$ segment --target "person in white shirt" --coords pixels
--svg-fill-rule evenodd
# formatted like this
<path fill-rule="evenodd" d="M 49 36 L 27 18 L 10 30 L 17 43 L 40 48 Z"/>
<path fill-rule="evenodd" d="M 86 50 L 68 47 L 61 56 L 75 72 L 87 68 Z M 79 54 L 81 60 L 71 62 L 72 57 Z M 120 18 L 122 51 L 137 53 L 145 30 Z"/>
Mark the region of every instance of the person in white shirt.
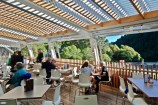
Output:
<path fill-rule="evenodd" d="M 81 73 L 82 73 L 86 74 L 91 75 L 92 69 L 89 65 L 89 62 L 87 61 L 85 61 L 82 66 L 81 69 Z"/>

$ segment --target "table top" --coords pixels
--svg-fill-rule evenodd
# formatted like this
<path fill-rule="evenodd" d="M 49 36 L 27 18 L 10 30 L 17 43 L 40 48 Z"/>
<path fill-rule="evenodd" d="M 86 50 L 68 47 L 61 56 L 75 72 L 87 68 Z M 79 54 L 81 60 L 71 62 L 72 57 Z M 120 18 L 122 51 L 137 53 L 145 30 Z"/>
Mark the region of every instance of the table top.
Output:
<path fill-rule="evenodd" d="M 147 83 L 144 83 L 144 78 L 128 78 L 128 80 L 138 87 L 141 91 L 149 97 L 152 98 L 158 98 L 158 80 L 153 80 L 153 84 L 149 86 Z"/>
<path fill-rule="evenodd" d="M 13 98 L 21 100 L 19 99 L 36 99 L 44 97 L 43 96 L 51 86 L 52 85 L 37 85 L 39 86 L 34 86 L 34 89 L 31 91 L 26 92 L 24 91 L 24 87 L 22 86 L 17 87 L 1 96 L 0 95 L 0 99 L 13 99 Z"/>
<path fill-rule="evenodd" d="M 87 95 L 83 96 L 76 96 L 75 99 L 75 105 L 98 105 L 97 98 L 97 96 L 95 95 Z"/>

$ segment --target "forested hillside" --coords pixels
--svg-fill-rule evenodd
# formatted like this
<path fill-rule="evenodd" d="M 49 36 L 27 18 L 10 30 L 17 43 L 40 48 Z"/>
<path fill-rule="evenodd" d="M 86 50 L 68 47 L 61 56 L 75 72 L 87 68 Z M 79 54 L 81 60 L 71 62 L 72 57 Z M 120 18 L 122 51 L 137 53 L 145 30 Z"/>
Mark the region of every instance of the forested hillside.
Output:
<path fill-rule="evenodd" d="M 123 45 L 127 45 L 133 48 L 138 52 L 139 52 L 139 53 L 146 62 L 157 62 L 158 60 L 158 32 L 151 32 L 149 33 L 145 33 L 129 35 L 125 35 L 123 36 L 114 43 L 115 44 L 117 44 L 119 46 Z"/>

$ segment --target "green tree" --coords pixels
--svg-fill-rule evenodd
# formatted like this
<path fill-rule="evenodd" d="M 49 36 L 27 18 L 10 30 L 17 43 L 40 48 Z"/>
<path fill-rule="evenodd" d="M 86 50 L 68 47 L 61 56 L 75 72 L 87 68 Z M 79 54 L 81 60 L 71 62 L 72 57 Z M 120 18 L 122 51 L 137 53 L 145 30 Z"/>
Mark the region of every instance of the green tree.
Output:
<path fill-rule="evenodd" d="M 111 59 L 108 54 L 107 55 L 106 53 L 102 55 L 104 61 L 108 62 L 112 60 Z"/>
<path fill-rule="evenodd" d="M 108 46 L 110 47 L 112 53 L 114 53 L 120 50 L 120 48 L 115 44 L 113 45 Z"/>
<path fill-rule="evenodd" d="M 21 53 L 23 56 L 28 58 L 29 56 L 29 52 L 27 46 L 26 46 L 21 49 Z"/>
<path fill-rule="evenodd" d="M 71 59 L 82 59 L 82 55 L 81 50 L 74 45 L 69 46 L 65 47 L 64 47 L 62 52 L 61 55 L 62 58 Z"/>
<path fill-rule="evenodd" d="M 116 61 L 120 60 L 124 60 L 129 62 L 134 61 L 140 61 L 141 59 L 141 58 L 140 54 L 133 49 L 133 48 L 126 45 L 122 45 L 120 49 L 121 50 L 116 51 L 113 56 L 113 60 L 117 60 Z"/>
<path fill-rule="evenodd" d="M 47 50 L 48 46 L 47 44 L 35 44 L 33 45 L 32 46 L 33 52 L 35 57 L 37 57 L 38 53 L 38 49 L 41 49 L 44 55 L 46 53 L 48 49 Z"/>
<path fill-rule="evenodd" d="M 68 41 L 61 42 L 60 46 L 61 44 L 61 50 L 65 49 L 63 48 L 65 47 L 73 45 L 75 45 L 77 48 L 82 49 L 89 47 L 90 47 L 90 43 L 89 39 L 84 39 L 80 40 L 76 40 Z"/>
<path fill-rule="evenodd" d="M 107 53 L 113 62 L 114 61 L 116 60 L 115 54 L 116 56 L 116 54 L 120 49 L 116 44 L 112 45 L 113 44 L 109 45 L 109 49 L 110 50 L 106 51 L 106 55 Z"/>
<path fill-rule="evenodd" d="M 86 49 L 85 47 L 82 51 L 83 56 L 82 59 L 85 60 L 93 61 L 94 59 L 94 57 L 92 53 L 92 49 L 88 47 Z"/>
<path fill-rule="evenodd" d="M 158 32 L 149 32 L 147 33 L 141 33 L 129 35 L 125 35 L 123 36 L 114 43 L 118 45 L 118 46 L 125 45 L 131 46 L 133 48 L 139 53 L 146 62 L 157 62 L 158 60 L 158 56 L 155 55 L 158 55 Z"/>

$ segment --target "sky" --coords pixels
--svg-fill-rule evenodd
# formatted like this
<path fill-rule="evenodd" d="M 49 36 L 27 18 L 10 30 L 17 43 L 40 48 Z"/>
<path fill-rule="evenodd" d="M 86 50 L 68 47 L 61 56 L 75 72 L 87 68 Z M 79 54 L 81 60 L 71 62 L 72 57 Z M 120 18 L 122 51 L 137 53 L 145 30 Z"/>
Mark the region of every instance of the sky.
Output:
<path fill-rule="evenodd" d="M 108 39 L 109 43 L 117 41 L 117 39 L 118 39 L 123 35 L 116 35 L 114 36 L 107 36 L 106 39 Z"/>

